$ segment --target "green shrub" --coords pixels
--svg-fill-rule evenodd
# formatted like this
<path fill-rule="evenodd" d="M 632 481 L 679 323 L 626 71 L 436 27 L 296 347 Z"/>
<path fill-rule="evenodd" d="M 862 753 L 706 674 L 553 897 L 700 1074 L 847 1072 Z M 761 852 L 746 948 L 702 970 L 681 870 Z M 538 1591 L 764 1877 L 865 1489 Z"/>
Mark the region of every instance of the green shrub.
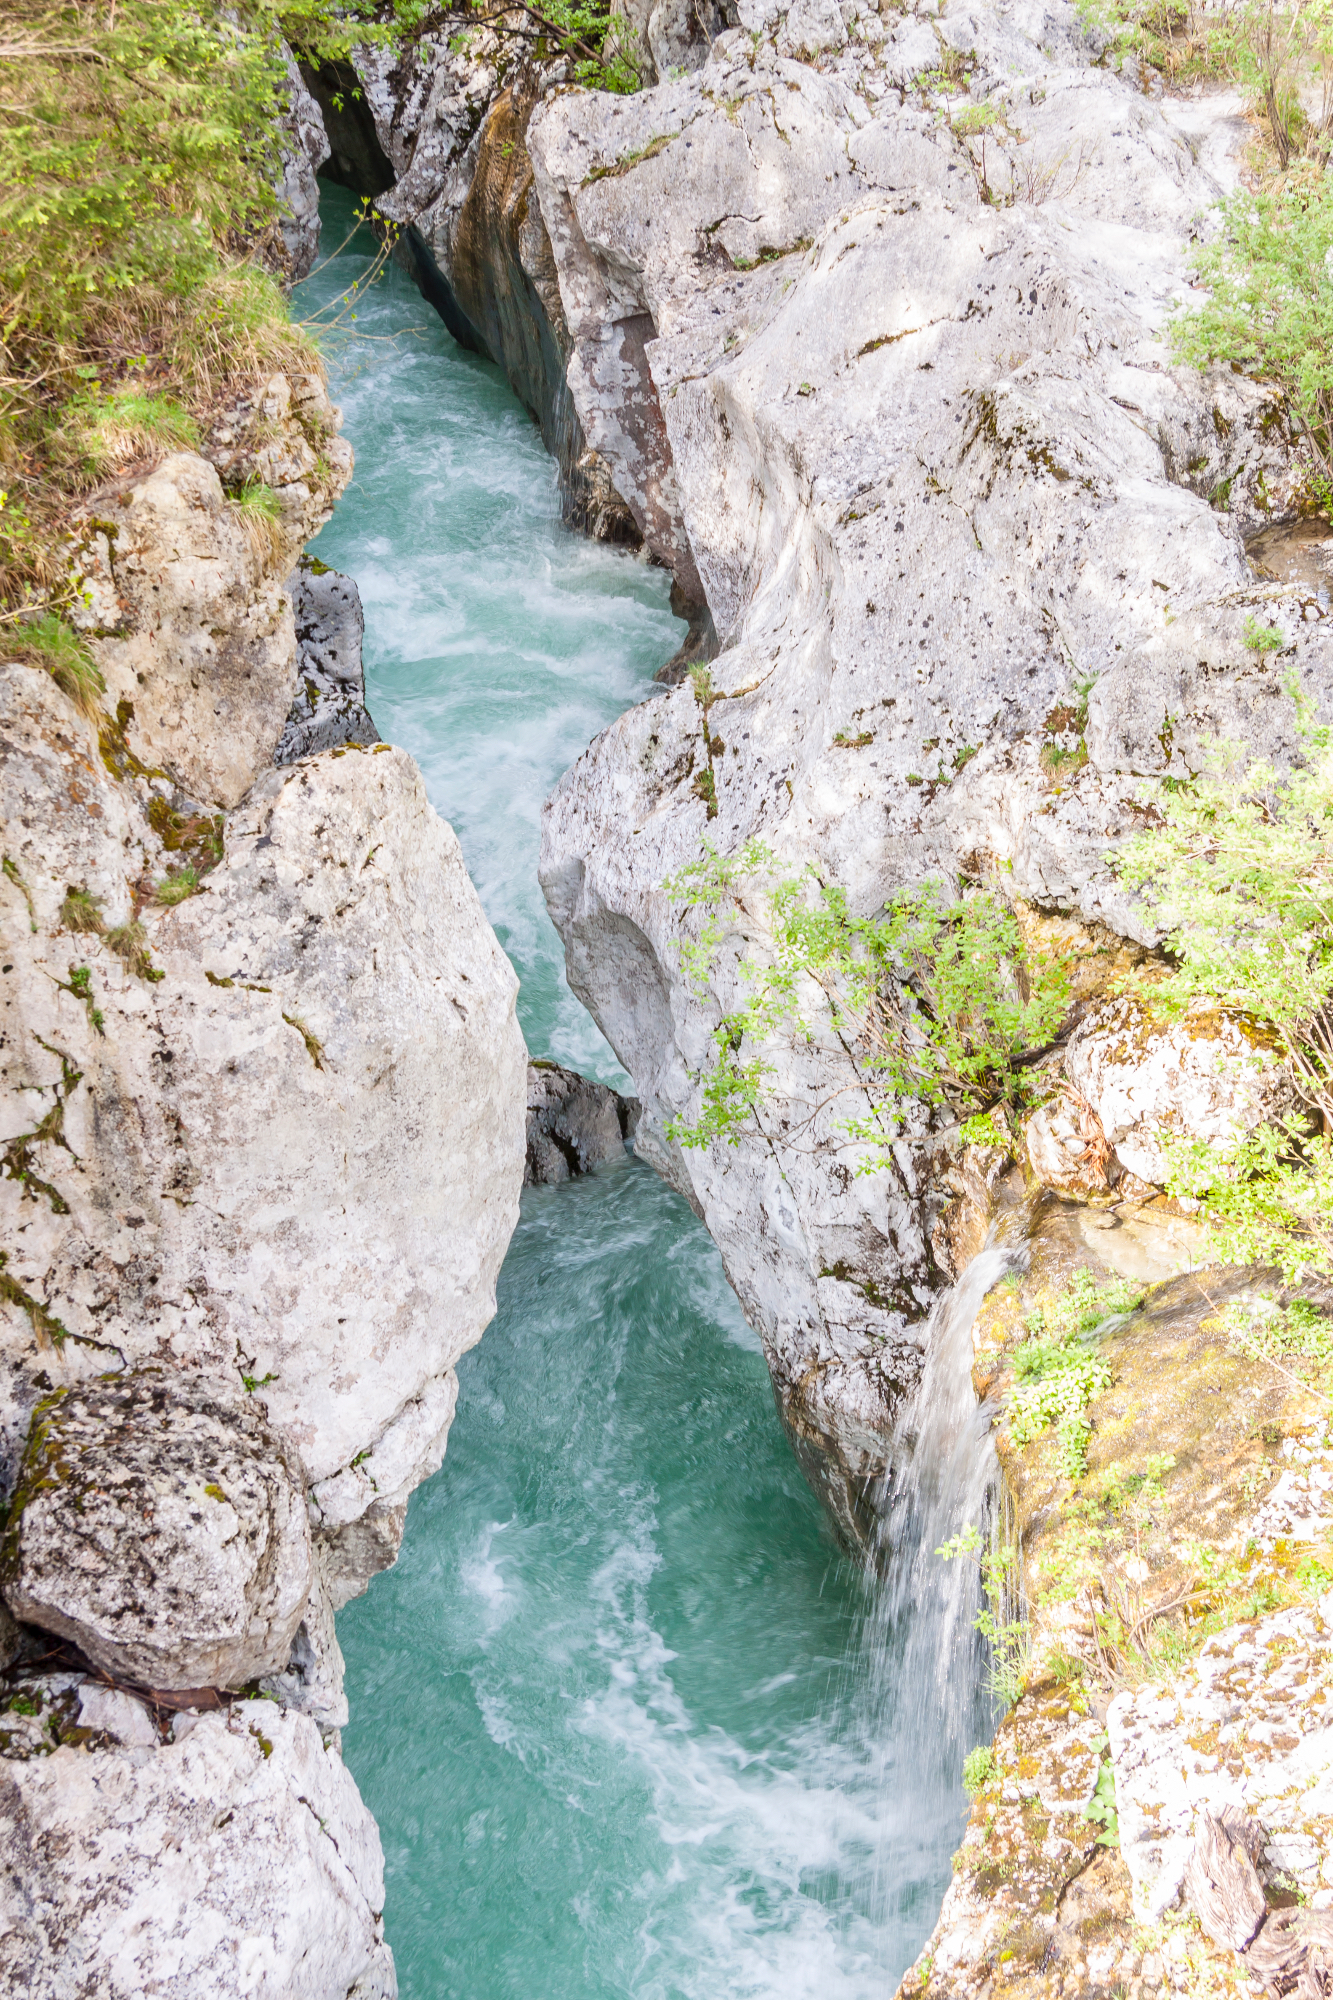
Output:
<path fill-rule="evenodd" d="M 1177 313 L 1169 329 L 1175 358 L 1199 368 L 1214 362 L 1233 362 L 1278 384 L 1303 432 L 1313 457 L 1316 494 L 1327 507 L 1333 494 L 1333 292 L 1326 261 L 1333 250 L 1333 184 L 1321 169 L 1309 162 L 1280 185 L 1255 191 L 1240 189 L 1221 204 L 1222 231 L 1216 239 L 1198 246 L 1192 254 L 1195 270 L 1211 294 L 1203 304 Z"/>
<path fill-rule="evenodd" d="M 863 1169 L 883 1164 L 899 1098 L 911 1097 L 972 1117 L 1023 1097 L 1022 1059 L 1051 1037 L 1067 1010 L 1069 989 L 1062 962 L 1028 954 L 1012 911 L 996 896 L 981 890 L 954 900 L 938 881 L 897 893 L 878 917 L 855 917 L 842 887 L 820 882 L 812 870 L 784 879 L 770 849 L 753 840 L 735 857 L 722 857 L 706 842 L 703 856 L 664 883 L 666 892 L 700 915 L 697 941 L 681 939 L 681 965 L 696 996 L 703 998 L 742 895 L 769 935 L 766 962 L 745 958 L 737 969 L 750 997 L 715 1028 L 699 1118 L 672 1120 L 668 1134 L 689 1148 L 736 1141 L 759 1102 L 773 1065 L 765 1051 L 783 1036 L 792 1044 L 810 1040 L 821 1017 L 851 1055 L 871 1115 L 845 1121 L 842 1130 L 867 1147 Z"/>
<path fill-rule="evenodd" d="M 964 1760 L 962 1779 L 963 1788 L 969 1799 L 975 1799 L 995 1773 L 996 1765 L 994 1753 L 990 1746 L 976 1746 Z"/>
<path fill-rule="evenodd" d="M 1122 880 L 1143 890 L 1176 964 L 1173 971 L 1150 986 L 1153 1009 L 1177 1016 L 1198 999 L 1248 1016 L 1283 1062 L 1310 1115 L 1264 1126 L 1226 1146 L 1168 1142 L 1172 1192 L 1205 1203 L 1215 1257 L 1227 1262 L 1276 1264 L 1291 1281 L 1307 1270 L 1333 1270 L 1333 1147 L 1325 1135 L 1333 1121 L 1333 731 L 1314 724 L 1308 704 L 1291 682 L 1304 758 L 1291 772 L 1244 759 L 1237 745 L 1216 746 L 1204 771 L 1188 786 L 1157 789 L 1152 802 L 1160 823 L 1126 845 L 1115 863 Z"/>
<path fill-rule="evenodd" d="M 291 325 L 280 288 L 261 263 L 283 264 L 278 175 L 288 75 L 281 37 L 312 59 L 345 56 L 356 42 L 386 42 L 425 15 L 421 0 L 312 0 L 289 6 L 275 0 L 205 1 L 191 8 L 140 0 L 95 10 L 68 0 L 10 0 L 0 41 L 0 494 L 0 598 L 21 607 L 69 588 L 65 525 L 69 493 L 101 476 L 136 446 L 159 450 L 194 441 L 193 421 L 225 380 L 280 366 L 320 367 L 311 339 Z"/>
<path fill-rule="evenodd" d="M 1243 643 L 1247 649 L 1261 654 L 1281 650 L 1285 642 L 1281 629 L 1262 625 L 1251 613 L 1246 618 L 1243 630 Z"/>

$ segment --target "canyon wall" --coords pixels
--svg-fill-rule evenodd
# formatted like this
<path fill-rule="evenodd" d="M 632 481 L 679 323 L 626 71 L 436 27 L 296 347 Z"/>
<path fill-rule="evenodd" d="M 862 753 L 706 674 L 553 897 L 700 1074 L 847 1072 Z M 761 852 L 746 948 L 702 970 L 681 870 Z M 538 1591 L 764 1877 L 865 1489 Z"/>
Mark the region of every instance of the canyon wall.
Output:
<path fill-rule="evenodd" d="M 349 721 L 360 662 L 355 609 L 307 562 L 289 590 L 288 572 L 352 471 L 321 383 L 278 376 L 235 400 L 200 454 L 176 453 L 94 497 L 75 526 L 85 633 L 107 687 L 67 692 L 35 664 L 0 667 L 3 984 L 0 1456 L 11 1501 L 0 1560 L 9 1697 L 0 1741 L 1 1957 L 6 1991 L 65 1996 L 143 1993 L 391 1996 L 397 1987 L 382 1928 L 383 1864 L 377 1832 L 338 1756 L 347 1709 L 333 1613 L 396 1556 L 410 1492 L 440 1465 L 457 1394 L 456 1362 L 489 1322 L 524 1171 L 526 1058 L 515 1012 L 516 981 L 412 759 Z M 230 493 L 257 475 L 278 495 L 278 519 L 249 513 Z M 296 598 L 307 667 L 299 701 Z M 300 754 L 312 728 L 334 747 Z"/>

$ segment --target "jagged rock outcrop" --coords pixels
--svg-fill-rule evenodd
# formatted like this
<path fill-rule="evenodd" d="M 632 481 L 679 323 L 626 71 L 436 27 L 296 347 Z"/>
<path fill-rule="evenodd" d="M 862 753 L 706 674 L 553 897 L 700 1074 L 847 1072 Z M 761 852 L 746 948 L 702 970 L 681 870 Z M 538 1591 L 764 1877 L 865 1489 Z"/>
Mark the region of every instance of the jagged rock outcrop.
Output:
<path fill-rule="evenodd" d="M 1300 1104 L 1290 1078 L 1277 1053 L 1251 1020 L 1196 1001 L 1178 1020 L 1155 1018 L 1149 1003 L 1121 997 L 1094 1009 L 1072 1034 L 1055 1073 L 1063 1087 L 1027 1121 L 1025 1134 L 1028 1159 L 1038 1178 L 1054 1187 L 1102 1189 L 1127 1174 L 1145 1191 L 1166 1182 L 1170 1176 L 1169 1144 L 1181 1140 L 1228 1146 L 1261 1125 L 1300 1114 Z"/>
<path fill-rule="evenodd" d="M 297 655 L 298 690 L 273 757 L 278 766 L 351 742 L 365 748 L 382 740 L 366 708 L 362 651 L 364 618 L 357 584 L 312 557 L 302 556 L 286 587 L 293 608 Z"/>
<path fill-rule="evenodd" d="M 218 1714 L 179 1716 L 166 1742 L 144 1743 L 152 1726 L 143 1710 L 125 1745 L 105 1739 L 98 1749 L 62 1745 L 25 1759 L 0 1758 L 0 1961 L 7 1990 L 37 2000 L 104 2000 L 145 1993 L 205 1995 L 222 2000 L 391 2000 L 398 1989 L 383 1929 L 383 1858 L 377 1830 L 339 1756 L 311 1720 L 261 1700 L 245 1700 Z"/>
<path fill-rule="evenodd" d="M 157 1367 L 130 1370 L 58 1392 L 37 1405 L 12 1500 L 0 1557 L 0 1581 L 14 1616 L 74 1642 L 89 1660 L 110 1673 L 155 1688 L 237 1687 L 285 1667 L 313 1585 L 301 1461 L 238 1382 Z"/>
<path fill-rule="evenodd" d="M 330 157 L 330 147 L 319 110 L 288 51 L 289 99 L 283 129 L 280 229 L 287 257 L 287 277 L 294 282 L 304 279 L 315 265 L 320 243 L 319 193 L 316 175 Z"/>
<path fill-rule="evenodd" d="M 23 1623 L 0 1634 L 17 1700 L 0 1743 L 0 1956 L 26 1992 L 65 1996 L 185 1988 L 193 1995 L 392 1995 L 378 1838 L 336 1753 L 347 1711 L 333 1612 L 397 1555 L 409 1491 L 440 1464 L 456 1396 L 455 1362 L 488 1322 L 522 1181 L 526 1056 L 514 1009 L 516 982 L 412 759 L 386 745 L 337 747 L 277 769 L 272 760 L 296 690 L 296 641 L 285 583 L 300 535 L 323 518 L 351 463 L 346 448 L 314 454 L 310 429 L 336 421 L 320 386 L 274 379 L 228 405 L 202 457 L 180 453 L 96 504 L 75 536 L 87 592 L 82 618 L 108 686 L 105 706 L 75 703 L 37 666 L 0 664 L 0 933 L 5 977 L 0 1002 L 0 1480 L 19 1500 L 3 1553 L 3 1586 Z M 192 1703 L 167 1744 L 124 1687 L 89 1689 L 89 1661 L 117 1679 Z M 254 477 L 279 493 L 278 518 L 243 504 Z M 230 1701 L 257 1676 L 272 1703 Z"/>
<path fill-rule="evenodd" d="M 889 1166 L 863 1177 L 845 1124 L 866 1102 L 855 1056 L 823 1020 L 809 1043 L 775 1044 L 755 1127 L 739 1143 L 686 1152 L 663 1136 L 672 1115 L 694 1116 L 717 1022 L 745 1000 L 740 961 L 767 948 L 758 907 L 737 915 L 701 1007 L 681 973 L 682 910 L 660 885 L 710 843 L 728 855 L 757 835 L 791 876 L 809 865 L 869 915 L 902 883 L 1001 879 L 1010 893 L 1151 943 L 1152 925 L 1107 869 L 1107 850 L 1136 824 L 1136 772 L 1194 769 L 1208 734 L 1235 736 L 1281 758 L 1297 743 L 1287 673 L 1327 706 L 1333 657 L 1315 598 L 1259 581 L 1246 566 L 1239 533 L 1291 502 L 1301 476 L 1266 391 L 1242 377 L 1172 369 L 1161 331 L 1198 218 L 1234 176 L 1235 106 L 1151 103 L 1108 67 L 1092 68 L 1076 15 L 952 6 L 933 19 L 765 8 L 755 0 L 696 73 L 633 99 L 554 94 L 531 117 L 527 139 L 573 347 L 567 377 L 589 444 L 603 454 L 657 557 L 700 581 L 721 640 L 707 711 L 688 686 L 629 712 L 600 737 L 552 795 L 544 823 L 542 875 L 571 980 L 635 1080 L 645 1109 L 637 1144 L 703 1214 L 767 1355 L 793 1428 L 839 1434 L 870 1461 L 918 1357 L 919 1322 L 941 1278 L 932 1247 L 941 1203 L 926 1166 L 932 1119 L 904 1104 Z M 990 107 L 988 150 L 953 133 L 954 90 Z M 1248 650 L 1244 622 L 1258 609 L 1283 635 L 1279 654 Z"/>
<path fill-rule="evenodd" d="M 638 1121 L 638 1101 L 569 1069 L 547 1061 L 535 1061 L 528 1067 L 527 1138 L 524 1184 L 555 1183 L 623 1157 L 626 1144 L 632 1140 Z"/>

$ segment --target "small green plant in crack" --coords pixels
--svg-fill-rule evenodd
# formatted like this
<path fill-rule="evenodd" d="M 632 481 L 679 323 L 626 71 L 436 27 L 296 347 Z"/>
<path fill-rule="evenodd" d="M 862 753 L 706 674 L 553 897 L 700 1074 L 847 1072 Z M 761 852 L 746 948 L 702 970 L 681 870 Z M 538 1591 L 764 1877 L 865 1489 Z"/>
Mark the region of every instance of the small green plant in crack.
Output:
<path fill-rule="evenodd" d="M 91 967 L 69 965 L 67 982 L 55 981 L 58 990 L 67 991 L 84 1005 L 90 1023 L 99 1037 L 105 1034 L 105 1014 L 96 1006 L 92 983 Z"/>
<path fill-rule="evenodd" d="M 714 685 L 710 667 L 704 663 L 694 663 L 687 671 L 693 694 L 701 712 L 703 742 L 707 761 L 705 770 L 696 776 L 692 787 L 694 794 L 705 802 L 707 819 L 717 817 L 718 806 L 714 765 L 714 755 L 721 755 L 726 747 L 721 739 L 712 735 L 709 718 L 712 707 L 725 695 Z"/>
<path fill-rule="evenodd" d="M 1096 1845 L 1112 1848 L 1119 1848 L 1119 1830 L 1113 1766 L 1109 1759 L 1100 1764 L 1094 1792 L 1084 1812 L 1084 1817 L 1102 1828 L 1096 1837 Z M 1108 1740 L 1104 1735 L 1094 1747 L 1103 1758 L 1108 1748 Z"/>
<path fill-rule="evenodd" d="M 309 1028 L 301 1017 L 290 1015 L 284 1012 L 282 1017 L 285 1022 L 299 1032 L 317 1070 L 325 1070 L 323 1045 Z"/>
<path fill-rule="evenodd" d="M 165 971 L 154 966 L 147 943 L 147 933 L 143 924 L 133 917 L 125 923 L 107 930 L 105 934 L 105 942 L 109 950 L 119 957 L 131 973 L 150 984 L 165 979 Z"/>
<path fill-rule="evenodd" d="M 167 876 L 154 885 L 154 901 L 165 907 L 177 906 L 198 892 L 201 886 L 199 869 L 192 864 L 186 864 L 177 869 L 169 869 Z"/>
<path fill-rule="evenodd" d="M 974 1801 L 996 1773 L 996 1762 L 992 1747 L 981 1745 L 970 1751 L 964 1761 L 962 1776 L 963 1789 L 969 1799 Z"/>
<path fill-rule="evenodd" d="M 39 1348 L 60 1350 L 69 1336 L 68 1330 L 60 1319 L 49 1312 L 45 1306 L 24 1289 L 8 1270 L 8 1252 L 0 1251 L 0 1299 L 22 1310 L 26 1315 Z"/>
<path fill-rule="evenodd" d="M 1260 654 L 1279 651 L 1285 646 L 1283 631 L 1276 627 L 1262 625 L 1252 614 L 1247 614 L 1242 636 L 1244 645 L 1248 650 Z"/>
<path fill-rule="evenodd" d="M 934 1551 L 944 1561 L 977 1558 L 983 1601 L 973 1621 L 975 1630 L 988 1642 L 992 1654 L 987 1684 L 994 1697 L 1011 1708 L 1022 1691 L 1029 1658 L 1029 1635 L 1027 1625 L 1019 1610 L 1019 1550 L 997 1530 L 985 1541 L 978 1526 L 970 1524 Z"/>
<path fill-rule="evenodd" d="M 102 935 L 105 927 L 99 898 L 82 888 L 72 887 L 67 890 L 60 912 L 60 926 L 73 934 L 91 934 Z"/>

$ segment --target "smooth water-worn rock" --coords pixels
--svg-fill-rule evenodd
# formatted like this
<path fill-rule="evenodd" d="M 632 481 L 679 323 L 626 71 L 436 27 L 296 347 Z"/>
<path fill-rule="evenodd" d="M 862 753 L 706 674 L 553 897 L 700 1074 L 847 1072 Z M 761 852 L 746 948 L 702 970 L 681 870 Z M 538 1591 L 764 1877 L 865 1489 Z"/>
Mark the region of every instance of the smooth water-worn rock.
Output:
<path fill-rule="evenodd" d="M 135 2000 L 143 1994 L 222 2000 L 392 2000 L 398 1989 L 382 1928 L 383 1858 L 378 1833 L 335 1749 L 326 1747 L 314 1722 L 262 1700 L 246 1700 L 219 1714 L 179 1716 L 172 1741 L 97 1751 L 66 1747 L 22 1761 L 0 1759 L 0 1973 L 6 1991 L 40 2000 Z"/>
<path fill-rule="evenodd" d="M 894 1163 L 864 1177 L 846 1123 L 868 1108 L 858 1063 L 811 992 L 812 1040 L 771 1040 L 762 1102 L 739 1144 L 684 1151 L 663 1136 L 671 1118 L 696 1116 L 718 1022 L 749 995 L 739 964 L 768 950 L 758 885 L 726 937 L 703 1005 L 682 976 L 678 945 L 692 922 L 661 885 L 709 844 L 729 855 L 757 835 L 789 877 L 810 866 L 868 916 L 901 884 L 999 880 L 1019 896 L 1151 942 L 1152 922 L 1107 868 L 1108 849 L 1136 824 L 1138 773 L 1195 769 L 1210 733 L 1290 757 L 1298 742 L 1286 674 L 1327 705 L 1333 661 L 1319 605 L 1251 574 L 1237 533 L 1291 500 L 1301 474 L 1267 391 L 1242 377 L 1174 369 L 1161 335 L 1199 219 L 1236 176 L 1237 105 L 1222 97 L 1174 107 L 1150 102 L 1091 55 L 1074 13 L 951 6 L 937 19 L 870 20 L 742 8 L 744 30 L 718 36 L 704 69 L 635 98 L 554 94 L 533 114 L 527 138 L 573 346 L 567 379 L 590 445 L 602 452 L 656 556 L 702 584 L 720 639 L 707 715 L 689 685 L 631 711 L 592 745 L 549 801 L 541 871 L 571 979 L 632 1075 L 645 1109 L 637 1145 L 704 1214 L 790 1411 L 825 1431 L 874 1440 L 918 1363 L 918 1324 L 939 1281 L 931 1244 L 940 1204 L 926 1165 L 929 1114 L 906 1104 L 891 1129 Z M 963 55 L 970 98 L 1007 122 L 987 151 L 956 137 L 925 75 Z M 1282 652 L 1260 656 L 1245 645 L 1245 620 L 1258 614 L 1282 632 Z"/>
<path fill-rule="evenodd" d="M 293 608 L 297 649 L 298 689 L 273 757 L 280 766 L 333 747 L 354 743 L 365 749 L 381 740 L 366 707 L 362 650 L 364 619 L 357 583 L 309 557 L 302 557 L 286 586 Z"/>
<path fill-rule="evenodd" d="M 544 1060 L 528 1064 L 527 1143 L 524 1183 L 555 1183 L 622 1157 L 638 1123 L 638 1101 L 565 1067 Z"/>
<path fill-rule="evenodd" d="M 149 1367 L 77 1386 L 38 1405 L 19 1475 L 0 1560 L 5 1598 L 17 1617 L 73 1641 L 87 1658 L 110 1673 L 156 1688 L 238 1687 L 286 1665 L 312 1587 L 311 1554 L 302 1469 L 294 1452 L 238 1382 Z"/>
<path fill-rule="evenodd" d="M 308 75 L 332 138 L 335 176 L 369 198 L 400 233 L 396 252 L 460 344 L 497 361 L 536 422 L 559 469 L 564 517 L 598 540 L 637 545 L 640 526 L 614 486 L 604 457 L 588 445 L 564 376 L 571 346 L 549 241 L 526 148 L 526 126 L 543 90 L 564 76 L 564 63 L 516 61 L 513 43 L 490 27 L 455 14 L 435 33 L 398 52 L 372 47 L 357 50 L 355 73 L 326 68 Z"/>

